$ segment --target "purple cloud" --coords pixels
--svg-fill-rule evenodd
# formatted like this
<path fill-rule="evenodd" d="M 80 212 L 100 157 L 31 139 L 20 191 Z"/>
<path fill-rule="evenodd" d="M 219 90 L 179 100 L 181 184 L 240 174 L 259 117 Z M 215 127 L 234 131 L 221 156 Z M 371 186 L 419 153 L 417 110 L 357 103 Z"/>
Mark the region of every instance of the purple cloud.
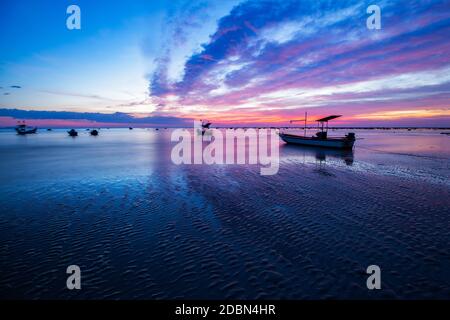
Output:
<path fill-rule="evenodd" d="M 372 101 L 387 103 L 389 108 L 406 108 L 407 104 L 395 104 L 400 100 L 413 101 L 426 96 L 428 107 L 441 106 L 440 97 L 448 95 L 450 79 L 441 76 L 450 66 L 450 44 L 448 40 L 450 33 L 450 3 L 443 1 L 414 1 L 379 2 L 382 9 L 382 30 L 370 30 L 366 28 L 367 8 L 373 1 L 246 1 L 233 8 L 229 14 L 218 21 L 217 29 L 199 51 L 191 55 L 184 63 L 184 76 L 178 82 L 171 82 L 167 77 L 168 61 L 162 57 L 150 81 L 151 96 L 164 100 L 169 95 L 178 97 L 177 102 L 180 110 L 187 106 L 204 105 L 211 111 L 225 109 L 229 111 L 245 108 L 263 112 L 267 107 L 292 108 L 301 103 L 316 107 L 331 107 L 357 101 L 374 110 L 380 107 Z M 349 109 L 349 113 L 355 113 L 356 109 Z"/>

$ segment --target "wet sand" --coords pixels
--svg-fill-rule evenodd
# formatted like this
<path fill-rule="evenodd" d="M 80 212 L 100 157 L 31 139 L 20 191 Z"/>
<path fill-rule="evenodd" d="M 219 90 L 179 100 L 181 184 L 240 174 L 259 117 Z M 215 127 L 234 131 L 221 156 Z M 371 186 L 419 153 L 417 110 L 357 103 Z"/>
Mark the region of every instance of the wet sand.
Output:
<path fill-rule="evenodd" d="M 92 137 L 83 131 L 73 140 L 62 129 L 21 137 L 7 131 L 0 131 L 0 198 L 1 202 L 0 231 L 0 298 L 17 299 L 55 298 L 60 299 L 98 298 L 103 299 L 223 299 L 327 299 L 370 299 L 403 298 L 407 299 L 450 298 L 450 137 L 431 130 L 356 131 L 358 139 L 353 153 L 291 146 L 280 143 L 280 170 L 275 176 L 260 176 L 259 166 L 225 165 L 176 166 L 170 162 L 170 130 L 122 129 L 101 129 L 99 137 Z M 80 265 L 82 273 L 82 288 L 79 292 L 66 290 L 66 267 L 72 264 Z M 372 264 L 380 265 L 382 274 L 382 290 L 370 291 L 366 288 L 366 267 Z"/>

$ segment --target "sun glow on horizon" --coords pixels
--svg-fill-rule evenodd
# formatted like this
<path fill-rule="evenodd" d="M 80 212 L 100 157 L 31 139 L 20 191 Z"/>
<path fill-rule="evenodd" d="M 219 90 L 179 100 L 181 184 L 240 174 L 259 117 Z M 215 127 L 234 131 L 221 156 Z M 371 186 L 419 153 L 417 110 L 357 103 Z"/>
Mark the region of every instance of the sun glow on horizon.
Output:
<path fill-rule="evenodd" d="M 400 110 L 377 112 L 368 114 L 364 114 L 358 115 L 353 116 L 354 119 L 375 120 L 389 120 L 396 119 L 419 118 L 442 117 L 450 116 L 450 108 L 444 108 L 442 109 L 429 109 L 407 110 Z"/>

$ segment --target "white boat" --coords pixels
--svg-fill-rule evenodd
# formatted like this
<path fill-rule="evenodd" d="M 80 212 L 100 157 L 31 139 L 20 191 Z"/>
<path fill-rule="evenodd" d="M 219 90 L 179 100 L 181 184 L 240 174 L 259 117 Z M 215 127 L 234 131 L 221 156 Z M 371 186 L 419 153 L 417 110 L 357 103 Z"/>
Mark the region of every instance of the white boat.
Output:
<path fill-rule="evenodd" d="M 352 149 L 355 141 L 354 134 L 350 133 L 342 138 L 328 138 L 324 139 L 316 137 L 307 137 L 296 135 L 284 133 L 280 133 L 280 138 L 287 143 L 297 144 L 301 145 L 322 147 L 344 149 Z"/>
<path fill-rule="evenodd" d="M 280 138 L 287 143 L 294 144 L 317 147 L 333 148 L 342 149 L 352 149 L 354 145 L 355 139 L 355 133 L 349 133 L 344 137 L 328 137 L 328 121 L 337 118 L 341 115 L 333 115 L 327 117 L 316 120 L 319 125 L 319 132 L 317 132 L 315 136 L 310 137 L 298 135 L 281 132 L 279 134 Z M 306 117 L 305 119 L 305 134 L 306 132 Z"/>
<path fill-rule="evenodd" d="M 15 127 L 16 133 L 20 135 L 33 134 L 37 132 L 37 127 L 31 128 L 26 126 L 25 121 L 21 121 L 23 122 L 19 122 L 17 126 Z"/>
<path fill-rule="evenodd" d="M 212 134 L 211 130 L 210 132 L 210 127 L 212 123 L 208 121 L 200 120 L 201 122 L 201 129 L 199 128 L 197 129 L 197 133 L 198 135 L 207 136 L 211 136 Z"/>

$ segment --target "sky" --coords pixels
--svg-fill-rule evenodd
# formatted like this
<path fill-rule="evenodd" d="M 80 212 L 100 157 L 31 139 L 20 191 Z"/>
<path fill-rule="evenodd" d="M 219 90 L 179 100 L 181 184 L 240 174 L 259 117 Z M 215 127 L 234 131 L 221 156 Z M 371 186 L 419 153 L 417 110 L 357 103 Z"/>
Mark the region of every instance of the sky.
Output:
<path fill-rule="evenodd" d="M 194 119 L 208 119 L 214 123 L 226 125 L 275 124 L 285 125 L 292 119 L 303 118 L 305 111 L 311 121 L 325 115 L 339 114 L 344 116 L 332 124 L 347 126 L 450 126 L 450 0 L 373 0 L 369 1 L 281 0 L 139 0 L 128 1 L 81 0 L 1 0 L 0 8 L 0 126 L 13 126 L 18 118 L 44 126 L 65 126 L 103 124 L 122 126 L 131 124 L 176 126 L 185 125 Z M 78 5 L 81 13 L 81 30 L 69 30 L 66 25 L 68 6 Z M 373 14 L 366 12 L 369 5 L 377 5 L 381 10 L 381 29 L 368 29 L 366 21 Z"/>

